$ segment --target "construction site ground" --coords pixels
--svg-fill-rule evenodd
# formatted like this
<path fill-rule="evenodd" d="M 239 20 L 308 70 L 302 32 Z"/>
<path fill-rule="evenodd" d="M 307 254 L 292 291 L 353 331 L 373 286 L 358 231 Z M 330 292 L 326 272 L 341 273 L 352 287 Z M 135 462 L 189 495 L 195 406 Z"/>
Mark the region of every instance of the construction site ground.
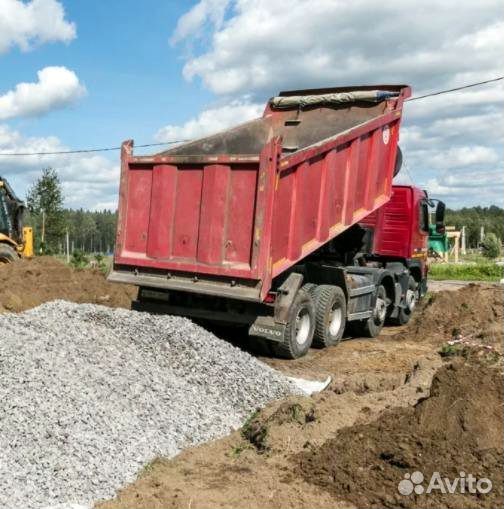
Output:
<path fill-rule="evenodd" d="M 171 460 L 160 458 L 143 468 L 135 482 L 119 491 L 114 499 L 97 502 L 96 507 L 102 509 L 149 508 L 216 508 L 443 507 L 501 507 L 503 503 L 502 482 L 503 424 L 502 357 L 503 309 L 502 286 L 486 284 L 453 285 L 436 282 L 407 326 L 387 327 L 377 339 L 346 339 L 337 346 L 322 350 L 311 350 L 306 357 L 293 361 L 274 359 L 264 349 L 252 348 L 239 331 L 222 331 L 222 336 L 245 349 L 253 351 L 263 362 L 289 375 L 320 380 L 330 376 L 332 381 L 326 390 L 311 397 L 292 397 L 275 402 L 253 414 L 241 429 L 224 438 L 186 450 Z M 53 299 L 98 303 L 116 307 L 128 307 L 136 289 L 109 284 L 99 271 L 76 271 L 51 258 L 40 258 L 0 268 L 0 311 L 9 312 L 21 311 Z M 401 495 L 397 488 L 399 482 L 414 471 L 421 471 L 427 480 L 435 470 L 452 479 L 461 471 L 492 479 L 493 489 L 487 495 L 441 493 Z"/>

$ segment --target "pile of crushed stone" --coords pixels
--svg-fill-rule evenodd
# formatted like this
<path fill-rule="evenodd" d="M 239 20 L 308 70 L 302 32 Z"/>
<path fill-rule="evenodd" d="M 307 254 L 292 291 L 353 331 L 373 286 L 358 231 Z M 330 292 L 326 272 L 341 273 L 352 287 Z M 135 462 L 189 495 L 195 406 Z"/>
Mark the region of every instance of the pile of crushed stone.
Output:
<path fill-rule="evenodd" d="M 19 314 L 0 314 L 0 507 L 27 509 L 65 503 L 89 504 L 98 499 L 113 496 L 117 489 L 135 479 L 138 472 L 148 461 L 158 456 L 172 457 L 183 448 L 225 435 L 242 424 L 252 411 L 270 401 L 299 391 L 291 381 L 246 353 L 221 340 L 185 318 L 154 315 L 90 304 L 79 305 L 63 301 L 54 301 Z"/>
<path fill-rule="evenodd" d="M 339 499 L 350 501 L 358 507 L 381 508 L 488 508 L 503 507 L 503 389 L 502 368 L 483 364 L 470 365 L 459 360 L 442 367 L 433 378 L 430 396 L 419 401 L 415 407 L 393 409 L 372 423 L 345 428 L 319 448 L 299 455 L 299 472 L 305 480 L 321 487 Z M 490 493 L 461 493 L 459 488 L 452 494 L 438 489 L 425 493 L 434 472 L 453 483 L 455 478 L 460 478 L 460 471 L 478 478 L 487 478 L 493 483 Z M 420 491 L 404 494 L 399 492 L 399 485 L 411 488 L 410 479 L 420 482 Z M 419 475 L 414 472 L 423 474 L 423 483 Z"/>

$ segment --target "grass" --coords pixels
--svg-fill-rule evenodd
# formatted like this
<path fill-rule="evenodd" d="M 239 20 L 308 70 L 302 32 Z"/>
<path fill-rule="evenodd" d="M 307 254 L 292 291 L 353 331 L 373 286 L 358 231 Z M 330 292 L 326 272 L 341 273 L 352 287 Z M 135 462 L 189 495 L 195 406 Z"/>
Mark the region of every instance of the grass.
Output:
<path fill-rule="evenodd" d="M 488 258 L 487 258 L 480 253 L 482 252 L 475 252 L 469 253 L 468 251 L 468 253 L 464 255 L 460 254 L 460 261 L 463 263 L 467 262 L 468 263 L 486 264 L 491 263 Z"/>
<path fill-rule="evenodd" d="M 483 262 L 481 263 L 461 263 L 457 264 L 441 263 L 437 263 L 430 265 L 429 276 L 432 280 L 455 280 L 480 281 L 499 282 L 504 276 L 502 267 L 490 262 Z"/>
<path fill-rule="evenodd" d="M 239 458 L 242 453 L 247 450 L 251 450 L 252 449 L 252 445 L 248 443 L 240 443 L 231 447 L 230 451 L 228 455 L 229 457 L 234 458 Z"/>
<path fill-rule="evenodd" d="M 156 467 L 164 462 L 164 458 L 156 458 L 151 461 L 143 466 L 140 470 L 137 475 L 138 478 L 141 478 L 153 472 Z"/>
<path fill-rule="evenodd" d="M 113 257 L 108 255 L 92 254 L 87 254 L 76 251 L 70 258 L 70 265 L 76 269 L 99 268 L 105 275 L 111 267 L 113 261 Z M 67 264 L 67 257 L 63 254 L 54 254 L 53 257 Z"/>

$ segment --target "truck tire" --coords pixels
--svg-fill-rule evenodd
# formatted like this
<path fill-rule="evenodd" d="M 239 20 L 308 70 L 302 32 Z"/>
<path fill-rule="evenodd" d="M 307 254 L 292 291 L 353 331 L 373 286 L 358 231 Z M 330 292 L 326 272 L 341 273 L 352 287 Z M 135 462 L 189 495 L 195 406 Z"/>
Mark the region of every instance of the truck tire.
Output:
<path fill-rule="evenodd" d="M 408 288 L 406 295 L 406 307 L 399 309 L 398 317 L 390 318 L 389 320 L 392 325 L 404 325 L 408 323 L 413 313 L 419 298 L 418 285 L 414 278 L 409 275 Z"/>
<path fill-rule="evenodd" d="M 376 301 L 372 316 L 368 320 L 351 322 L 351 331 L 356 335 L 366 337 L 373 338 L 379 335 L 383 327 L 385 321 L 387 308 L 387 299 L 385 287 L 381 284 L 376 291 Z"/>
<path fill-rule="evenodd" d="M 313 298 L 313 293 L 316 288 L 317 288 L 317 284 L 313 283 L 306 283 L 302 286 L 302 290 L 303 290 L 307 293 Z"/>
<path fill-rule="evenodd" d="M 346 323 L 346 299 L 343 290 L 337 286 L 329 285 L 320 285 L 313 288 L 310 292 L 314 301 L 315 309 L 315 329 L 313 342 L 313 346 L 317 348 L 322 348 L 339 344 L 344 332 Z"/>
<path fill-rule="evenodd" d="M 0 247 L 0 264 L 12 263 L 13 262 L 17 261 L 19 258 L 18 254 L 14 248 L 7 244 L 1 242 Z"/>
<path fill-rule="evenodd" d="M 310 295 L 301 288 L 297 294 L 289 310 L 287 323 L 283 341 L 282 342 L 273 344 L 274 351 L 277 356 L 288 359 L 295 359 L 304 356 L 307 352 L 312 344 L 315 325 L 315 310 L 313 301 Z"/>

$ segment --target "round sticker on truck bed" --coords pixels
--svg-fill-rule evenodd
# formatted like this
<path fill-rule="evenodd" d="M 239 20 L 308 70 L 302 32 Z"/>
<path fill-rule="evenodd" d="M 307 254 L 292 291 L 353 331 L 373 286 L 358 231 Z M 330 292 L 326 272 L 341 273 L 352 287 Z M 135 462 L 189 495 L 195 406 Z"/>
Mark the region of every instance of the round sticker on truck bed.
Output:
<path fill-rule="evenodd" d="M 383 142 L 386 146 L 389 142 L 390 138 L 390 130 L 388 126 L 384 126 L 382 130 L 382 136 Z"/>

